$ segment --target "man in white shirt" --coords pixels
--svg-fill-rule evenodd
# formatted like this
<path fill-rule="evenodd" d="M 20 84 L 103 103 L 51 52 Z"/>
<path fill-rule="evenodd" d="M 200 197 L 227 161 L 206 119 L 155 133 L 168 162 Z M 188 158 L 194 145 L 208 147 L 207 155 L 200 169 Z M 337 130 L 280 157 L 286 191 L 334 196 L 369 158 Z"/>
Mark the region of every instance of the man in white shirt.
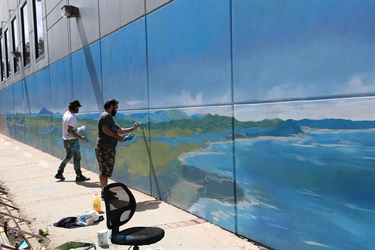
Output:
<path fill-rule="evenodd" d="M 66 150 L 66 156 L 61 163 L 55 176 L 56 179 L 65 180 L 65 178 L 63 175 L 64 169 L 68 162 L 73 158 L 74 169 L 76 173 L 76 181 L 86 181 L 91 179 L 82 175 L 81 167 L 80 163 L 81 157 L 79 140 L 87 141 L 87 138 L 78 134 L 77 131 L 78 125 L 78 121 L 75 114 L 79 112 L 79 108 L 82 107 L 77 99 L 69 103 L 69 110 L 65 112 L 62 118 L 62 137 L 64 142 L 64 146 Z"/>

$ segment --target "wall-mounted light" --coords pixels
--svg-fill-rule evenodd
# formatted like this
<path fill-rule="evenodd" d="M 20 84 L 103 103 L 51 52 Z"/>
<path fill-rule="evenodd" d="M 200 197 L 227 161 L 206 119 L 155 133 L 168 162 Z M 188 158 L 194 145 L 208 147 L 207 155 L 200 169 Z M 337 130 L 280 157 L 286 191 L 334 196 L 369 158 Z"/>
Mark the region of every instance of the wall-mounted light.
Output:
<path fill-rule="evenodd" d="M 12 57 L 18 58 L 17 59 L 21 57 L 21 52 L 15 51 L 11 51 L 10 53 Z"/>
<path fill-rule="evenodd" d="M 70 5 L 65 5 L 61 8 L 62 14 L 62 16 L 68 18 L 74 17 L 78 17 L 79 13 L 79 9 L 77 7 Z"/>

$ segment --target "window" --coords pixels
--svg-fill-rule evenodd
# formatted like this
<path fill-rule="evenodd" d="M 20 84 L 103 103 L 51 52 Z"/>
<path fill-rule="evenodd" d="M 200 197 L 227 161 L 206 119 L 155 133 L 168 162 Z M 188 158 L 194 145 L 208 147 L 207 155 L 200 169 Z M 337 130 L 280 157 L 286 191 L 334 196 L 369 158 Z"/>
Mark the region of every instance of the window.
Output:
<path fill-rule="evenodd" d="M 42 5 L 41 0 L 34 0 L 33 10 L 34 18 L 34 24 L 35 44 L 35 51 L 36 59 L 44 55 L 44 37 L 43 22 L 42 17 L 43 19 L 42 10 Z"/>
<path fill-rule="evenodd" d="M 1 65 L 1 81 L 4 81 L 5 79 L 5 53 L 4 38 L 2 37 L 0 37 L 0 49 Z"/>
<path fill-rule="evenodd" d="M 5 55 L 6 69 L 5 73 L 6 71 L 6 76 L 7 78 L 10 77 L 11 70 L 10 69 L 10 57 L 8 53 L 9 53 L 9 42 L 8 31 L 7 29 L 4 33 L 4 43 L 5 49 L 4 51 Z"/>
<path fill-rule="evenodd" d="M 18 19 L 14 18 L 11 23 L 12 29 L 12 50 L 17 52 L 21 52 L 20 51 L 18 47 L 19 43 L 18 32 L 17 20 Z M 18 63 L 19 58 L 15 57 L 13 59 L 13 65 L 14 73 L 18 72 L 20 69 Z"/>
<path fill-rule="evenodd" d="M 27 10 L 27 4 L 25 4 L 21 9 L 21 13 L 22 33 L 22 40 L 23 60 L 23 65 L 26 66 L 30 64 L 30 50 L 29 31 L 28 13 Z"/>

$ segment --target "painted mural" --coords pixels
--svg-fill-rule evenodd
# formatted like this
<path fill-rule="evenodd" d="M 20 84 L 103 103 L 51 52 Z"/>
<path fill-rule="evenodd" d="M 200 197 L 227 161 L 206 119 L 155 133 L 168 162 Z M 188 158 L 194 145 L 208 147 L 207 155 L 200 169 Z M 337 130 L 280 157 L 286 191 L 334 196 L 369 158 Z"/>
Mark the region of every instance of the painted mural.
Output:
<path fill-rule="evenodd" d="M 275 249 L 372 249 L 375 236 L 375 37 L 375 2 L 366 0 L 346 1 L 280 1 L 210 0 L 198 1 L 176 0 L 166 6 L 24 80 L 0 92 L 1 102 L 2 132 L 60 158 L 65 157 L 61 134 L 61 118 L 70 100 L 79 99 L 82 105 L 78 118 L 80 125 L 85 125 L 88 142 L 81 142 L 82 162 L 84 167 L 98 172 L 94 150 L 97 133 L 97 122 L 103 100 L 115 98 L 120 101 L 118 114 L 115 119 L 120 126 L 131 126 L 136 120 L 143 123 L 132 140 L 118 145 L 114 179 L 179 207 L 235 233 Z"/>

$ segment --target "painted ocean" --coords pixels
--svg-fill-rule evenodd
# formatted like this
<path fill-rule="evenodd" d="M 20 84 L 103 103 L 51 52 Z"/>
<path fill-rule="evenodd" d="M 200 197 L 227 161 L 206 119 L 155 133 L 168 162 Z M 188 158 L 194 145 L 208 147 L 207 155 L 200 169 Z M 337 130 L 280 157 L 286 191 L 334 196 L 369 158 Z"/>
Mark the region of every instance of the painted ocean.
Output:
<path fill-rule="evenodd" d="M 233 177 L 232 166 L 233 149 L 231 143 L 222 143 L 212 144 L 212 153 L 192 154 L 186 158 L 184 163 L 220 174 L 225 178 L 234 178 L 245 190 L 245 199 L 238 203 L 238 233 L 259 242 L 277 249 L 373 249 L 375 241 L 375 130 L 351 130 L 327 131 L 312 131 L 297 137 L 263 137 L 252 139 L 236 140 L 235 146 L 236 162 L 236 176 Z M 208 198 L 201 198 L 189 210 L 194 213 L 222 225 L 227 223 L 225 214 L 233 213 L 233 207 Z"/>

